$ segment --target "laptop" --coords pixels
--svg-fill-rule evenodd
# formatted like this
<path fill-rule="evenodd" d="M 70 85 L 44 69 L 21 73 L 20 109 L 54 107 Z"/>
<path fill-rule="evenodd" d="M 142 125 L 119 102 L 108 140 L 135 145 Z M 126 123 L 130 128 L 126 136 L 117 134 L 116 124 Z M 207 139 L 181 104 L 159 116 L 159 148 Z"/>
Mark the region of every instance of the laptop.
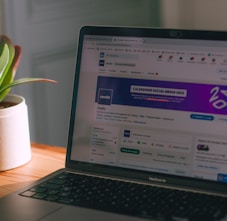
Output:
<path fill-rule="evenodd" d="M 61 220 L 70 221 L 75 220 L 86 221 L 90 220 L 111 221 L 173 220 L 177 221 L 198 220 L 227 220 L 227 33 L 219 31 L 183 30 L 150 28 L 83 26 L 80 31 L 72 106 L 65 167 L 21 190 L 0 199 L 0 213 L 1 221 L 56 221 Z"/>

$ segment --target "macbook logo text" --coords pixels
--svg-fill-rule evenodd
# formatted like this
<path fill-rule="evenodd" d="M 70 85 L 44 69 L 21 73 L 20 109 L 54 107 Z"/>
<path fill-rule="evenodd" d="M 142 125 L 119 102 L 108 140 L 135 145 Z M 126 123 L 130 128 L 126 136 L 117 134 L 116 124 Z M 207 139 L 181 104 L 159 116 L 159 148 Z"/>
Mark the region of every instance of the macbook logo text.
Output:
<path fill-rule="evenodd" d="M 162 183 L 166 183 L 166 179 L 154 177 L 150 177 L 148 178 L 149 180 L 150 181 Z"/>

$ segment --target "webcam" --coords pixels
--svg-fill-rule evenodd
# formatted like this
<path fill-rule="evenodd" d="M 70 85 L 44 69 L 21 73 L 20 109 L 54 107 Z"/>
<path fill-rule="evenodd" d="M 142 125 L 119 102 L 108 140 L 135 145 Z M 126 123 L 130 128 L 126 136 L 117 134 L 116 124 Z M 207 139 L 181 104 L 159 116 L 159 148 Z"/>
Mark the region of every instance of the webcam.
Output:
<path fill-rule="evenodd" d="M 181 38 L 182 36 L 182 32 L 178 30 L 172 30 L 169 32 L 169 36 L 173 38 Z"/>

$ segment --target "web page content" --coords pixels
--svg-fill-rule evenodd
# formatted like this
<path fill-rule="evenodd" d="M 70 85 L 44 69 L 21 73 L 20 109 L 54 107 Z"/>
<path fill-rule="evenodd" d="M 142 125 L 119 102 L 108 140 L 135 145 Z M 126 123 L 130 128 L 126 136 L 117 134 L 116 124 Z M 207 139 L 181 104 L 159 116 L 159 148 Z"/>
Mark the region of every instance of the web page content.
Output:
<path fill-rule="evenodd" d="M 192 47 L 173 44 L 147 43 L 146 39 L 136 38 L 119 38 L 115 37 L 106 41 L 89 39 L 85 40 L 83 56 L 86 57 L 86 62 L 81 64 L 82 81 L 89 79 L 88 87 L 94 89 L 95 95 L 90 97 L 85 88 L 79 88 L 79 92 L 83 93 L 85 97 L 89 97 L 87 104 L 84 104 L 84 97 L 78 100 L 82 110 L 77 111 L 77 119 L 83 122 L 75 125 L 79 127 L 87 125 L 86 135 L 75 135 L 77 143 L 84 136 L 90 137 L 86 142 L 82 142 L 79 149 L 83 153 L 84 159 L 75 151 L 75 158 L 85 160 L 96 163 L 184 176 L 227 182 L 227 138 L 226 134 L 227 128 L 227 52 L 221 46 L 219 50 L 206 46 L 201 46 L 199 51 L 197 46 Z"/>

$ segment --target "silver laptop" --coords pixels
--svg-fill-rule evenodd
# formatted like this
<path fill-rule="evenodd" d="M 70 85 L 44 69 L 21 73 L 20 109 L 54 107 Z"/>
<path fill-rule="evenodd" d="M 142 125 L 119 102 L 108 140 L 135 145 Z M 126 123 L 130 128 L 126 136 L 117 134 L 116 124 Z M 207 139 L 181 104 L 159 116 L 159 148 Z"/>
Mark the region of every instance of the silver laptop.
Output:
<path fill-rule="evenodd" d="M 80 32 L 71 117 L 66 162 L 66 167 L 24 189 L 0 199 L 0 221 L 56 221 L 61 220 L 70 221 L 74 220 L 87 221 L 95 220 L 102 221 L 126 221 L 159 220 L 192 221 L 227 220 L 227 33 L 214 31 L 178 30 L 143 28 L 109 27 L 91 27 L 85 26 Z"/>

